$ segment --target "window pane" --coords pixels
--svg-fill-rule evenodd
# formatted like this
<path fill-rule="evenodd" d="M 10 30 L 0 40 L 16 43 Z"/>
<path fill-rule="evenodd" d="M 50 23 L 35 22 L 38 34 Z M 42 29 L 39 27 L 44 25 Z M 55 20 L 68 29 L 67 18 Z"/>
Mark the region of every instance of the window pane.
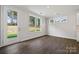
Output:
<path fill-rule="evenodd" d="M 30 17 L 30 30 L 31 32 L 35 32 L 35 17 L 31 16 Z"/>
<path fill-rule="evenodd" d="M 17 12 L 16 11 L 8 10 L 7 17 L 8 15 L 7 22 L 8 27 L 7 30 L 8 28 L 7 33 L 7 38 L 13 38 L 17 37 Z"/>
<path fill-rule="evenodd" d="M 40 18 L 35 18 L 37 17 L 30 16 L 30 30 L 31 32 L 35 32 L 40 31 Z"/>
<path fill-rule="evenodd" d="M 36 20 L 36 31 L 40 31 L 40 19 L 38 17 Z"/>

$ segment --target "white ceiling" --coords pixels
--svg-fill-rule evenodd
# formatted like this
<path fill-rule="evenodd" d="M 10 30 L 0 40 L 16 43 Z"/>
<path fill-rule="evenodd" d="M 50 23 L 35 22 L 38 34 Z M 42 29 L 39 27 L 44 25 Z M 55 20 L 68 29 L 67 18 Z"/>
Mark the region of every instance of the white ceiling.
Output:
<path fill-rule="evenodd" d="M 79 5 L 24 5 L 26 6 L 22 6 L 20 7 L 25 8 L 29 9 L 29 10 L 41 15 L 44 16 L 50 17 L 56 14 L 63 14 L 63 15 L 68 13 L 72 13 L 78 11 L 79 9 Z"/>

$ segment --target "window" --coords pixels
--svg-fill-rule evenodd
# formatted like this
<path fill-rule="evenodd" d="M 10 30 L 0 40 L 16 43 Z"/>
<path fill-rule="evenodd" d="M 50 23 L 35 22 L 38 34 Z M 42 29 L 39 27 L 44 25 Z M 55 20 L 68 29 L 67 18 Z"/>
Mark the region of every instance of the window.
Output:
<path fill-rule="evenodd" d="M 68 17 L 67 16 L 57 15 L 54 17 L 53 16 L 53 20 L 57 23 L 57 22 L 60 23 L 67 22 Z"/>
<path fill-rule="evenodd" d="M 16 11 L 8 10 L 7 15 L 7 26 L 8 24 L 7 31 L 7 38 L 13 38 L 17 37 L 17 12 Z"/>
<path fill-rule="evenodd" d="M 40 31 L 40 18 L 35 17 L 31 16 L 30 17 L 30 32 L 36 32 Z"/>

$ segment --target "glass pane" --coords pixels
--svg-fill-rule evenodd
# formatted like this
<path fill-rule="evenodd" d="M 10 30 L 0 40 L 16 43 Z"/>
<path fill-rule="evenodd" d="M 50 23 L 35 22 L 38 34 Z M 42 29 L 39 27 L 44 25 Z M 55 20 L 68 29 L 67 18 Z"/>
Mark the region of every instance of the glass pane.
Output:
<path fill-rule="evenodd" d="M 37 17 L 30 16 L 30 30 L 31 32 L 35 32 L 40 31 L 40 18 L 35 18 Z"/>
<path fill-rule="evenodd" d="M 36 20 L 36 31 L 40 31 L 40 19 L 38 17 Z"/>
<path fill-rule="evenodd" d="M 35 26 L 35 17 L 31 16 L 30 17 L 30 30 L 31 32 L 35 32 L 36 27 Z"/>
<path fill-rule="evenodd" d="M 7 21 L 8 28 L 7 29 L 7 38 L 13 38 L 17 37 L 17 12 L 16 11 L 8 10 L 7 15 L 8 16 Z"/>

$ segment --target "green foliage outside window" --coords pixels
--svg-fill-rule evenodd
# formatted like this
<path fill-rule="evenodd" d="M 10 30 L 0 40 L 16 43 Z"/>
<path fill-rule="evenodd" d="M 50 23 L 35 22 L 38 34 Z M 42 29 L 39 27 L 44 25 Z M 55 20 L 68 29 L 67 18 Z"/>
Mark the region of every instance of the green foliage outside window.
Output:
<path fill-rule="evenodd" d="M 30 31 L 32 32 L 36 32 L 40 31 L 40 18 L 35 18 L 37 17 L 30 16 Z"/>

